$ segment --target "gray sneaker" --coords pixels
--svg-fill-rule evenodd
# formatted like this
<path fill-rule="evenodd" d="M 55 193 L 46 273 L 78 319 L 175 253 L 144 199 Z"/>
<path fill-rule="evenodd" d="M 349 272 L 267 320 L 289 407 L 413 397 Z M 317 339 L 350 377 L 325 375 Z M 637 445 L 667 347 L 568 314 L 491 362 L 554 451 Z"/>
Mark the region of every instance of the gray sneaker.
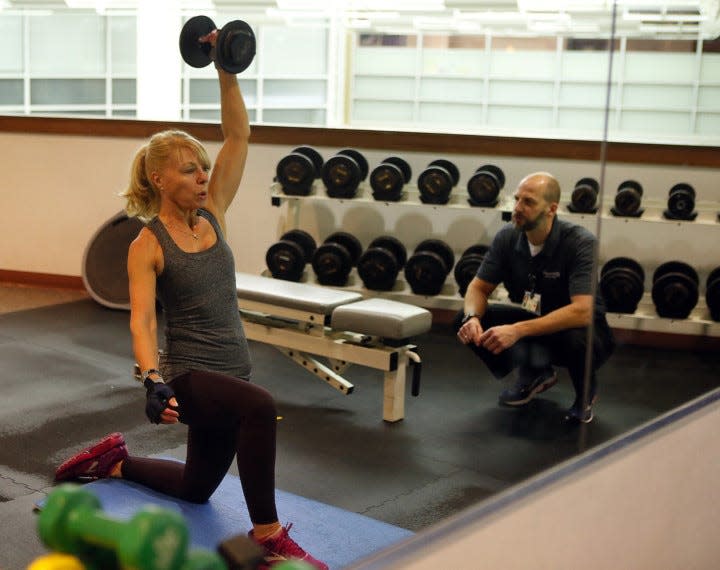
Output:
<path fill-rule="evenodd" d="M 565 420 L 569 422 L 585 423 L 585 424 L 589 423 L 593 420 L 594 416 L 592 409 L 590 405 L 583 409 L 579 406 L 574 405 L 566 411 Z"/>
<path fill-rule="evenodd" d="M 499 397 L 499 404 L 507 406 L 521 406 L 527 403 L 537 395 L 547 390 L 556 384 L 558 380 L 556 371 L 551 366 L 537 376 L 528 378 L 521 375 L 513 386 L 503 391 Z"/>
<path fill-rule="evenodd" d="M 566 422 L 577 423 L 590 423 L 594 417 L 592 406 L 596 399 L 595 395 L 588 404 L 584 408 L 581 401 L 576 400 L 570 408 L 566 410 L 564 418 Z"/>

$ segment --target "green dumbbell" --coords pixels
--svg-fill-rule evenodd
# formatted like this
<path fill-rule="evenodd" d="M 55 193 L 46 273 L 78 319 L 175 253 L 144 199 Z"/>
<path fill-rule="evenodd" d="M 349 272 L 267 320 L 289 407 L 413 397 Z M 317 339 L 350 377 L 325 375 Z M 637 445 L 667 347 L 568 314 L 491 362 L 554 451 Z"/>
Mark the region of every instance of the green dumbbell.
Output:
<path fill-rule="evenodd" d="M 181 570 L 188 554 L 188 531 L 181 515 L 172 511 L 149 506 L 140 510 L 128 521 L 115 520 L 102 513 L 100 502 L 95 495 L 73 484 L 63 484 L 50 494 L 38 520 L 38 530 L 41 539 L 46 546 L 56 551 L 76 555 L 81 558 L 85 555 L 89 557 L 100 548 L 114 552 L 122 569 L 145 570 Z"/>

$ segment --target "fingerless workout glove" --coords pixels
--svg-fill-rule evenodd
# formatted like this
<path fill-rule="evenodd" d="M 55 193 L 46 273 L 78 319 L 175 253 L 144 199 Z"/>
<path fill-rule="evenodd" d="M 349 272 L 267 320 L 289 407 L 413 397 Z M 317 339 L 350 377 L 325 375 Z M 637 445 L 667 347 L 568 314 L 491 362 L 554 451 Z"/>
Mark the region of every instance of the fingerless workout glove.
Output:
<path fill-rule="evenodd" d="M 154 382 L 149 378 L 144 381 L 146 389 L 146 414 L 150 421 L 156 424 L 160 424 L 162 412 L 169 406 L 169 400 L 175 397 L 175 394 L 171 387 L 162 382 Z"/>

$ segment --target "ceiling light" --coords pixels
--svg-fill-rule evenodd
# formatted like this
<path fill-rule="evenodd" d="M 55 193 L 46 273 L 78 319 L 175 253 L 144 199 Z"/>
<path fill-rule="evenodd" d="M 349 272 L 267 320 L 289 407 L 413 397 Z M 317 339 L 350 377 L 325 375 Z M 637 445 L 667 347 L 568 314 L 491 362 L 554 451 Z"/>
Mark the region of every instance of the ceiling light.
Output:
<path fill-rule="evenodd" d="M 134 9 L 138 7 L 139 1 L 137 0 L 64 0 L 67 6 L 72 9 L 94 9 L 97 13 L 101 14 L 105 13 L 108 9 L 114 10 L 119 9 Z"/>
<path fill-rule="evenodd" d="M 649 25 L 642 24 L 638 28 L 640 32 L 657 35 L 663 35 L 668 34 L 674 36 L 686 35 L 693 38 L 697 37 L 698 32 L 698 28 L 694 26 L 672 25 L 673 26 Z"/>
<path fill-rule="evenodd" d="M 365 12 L 361 11 L 352 11 L 345 14 L 349 19 L 365 19 L 377 21 L 381 20 L 383 21 L 400 19 L 401 17 L 400 13 L 396 11 L 369 11 Z"/>
<path fill-rule="evenodd" d="M 276 0 L 277 8 L 283 11 L 319 10 L 324 10 L 327 4 L 326 0 Z"/>
<path fill-rule="evenodd" d="M 543 21 L 556 22 L 569 23 L 571 19 L 570 15 L 564 12 L 554 13 L 542 12 L 529 14 L 528 13 L 527 18 L 532 21 Z"/>
<path fill-rule="evenodd" d="M 694 14 L 662 11 L 658 12 L 626 9 L 623 12 L 623 19 L 629 21 L 664 22 L 662 21 L 683 22 L 701 22 L 706 20 L 706 17 L 698 13 Z"/>
<path fill-rule="evenodd" d="M 326 0 L 276 0 L 277 7 L 281 10 L 313 10 L 326 9 L 330 3 L 339 10 L 362 11 L 383 11 L 389 9 L 396 11 L 411 11 L 415 12 L 432 11 L 441 11 L 445 9 L 444 0 L 394 0 L 390 2 L 387 0 L 335 0 L 331 3 Z"/>
<path fill-rule="evenodd" d="M 392 0 L 392 3 L 387 0 L 345 0 L 346 8 L 358 10 L 383 10 L 389 8 L 393 10 L 418 12 L 429 11 L 440 11 L 445 9 L 445 5 L 444 0 Z"/>
<path fill-rule="evenodd" d="M 583 34 L 596 33 L 600 32 L 600 26 L 596 23 L 591 23 L 587 22 L 585 23 L 581 23 L 573 22 L 572 28 L 569 30 L 573 35 L 578 34 Z"/>
<path fill-rule="evenodd" d="M 537 32 L 550 33 L 554 33 L 567 30 L 570 28 L 565 23 L 553 21 L 534 21 L 528 23 L 528 29 Z"/>
<path fill-rule="evenodd" d="M 353 18 L 348 21 L 348 27 L 355 29 L 371 29 L 371 22 L 369 19 L 359 18 Z"/>
<path fill-rule="evenodd" d="M 483 29 L 479 22 L 467 21 L 459 21 L 455 20 L 455 28 L 458 32 L 465 33 L 480 33 Z"/>
<path fill-rule="evenodd" d="M 415 17 L 413 20 L 413 28 L 420 30 L 451 30 L 455 28 L 456 24 L 455 20 L 453 18 L 443 17 Z"/>
<path fill-rule="evenodd" d="M 281 10 L 273 8 L 268 8 L 265 15 L 272 19 L 280 19 L 289 22 L 296 20 L 304 20 L 323 19 L 327 18 L 331 15 L 325 10 Z"/>
<path fill-rule="evenodd" d="M 468 20 L 491 24 L 504 23 L 520 23 L 525 22 L 526 18 L 525 15 L 518 12 L 502 12 L 486 11 L 480 12 L 472 11 L 465 11 L 455 10 L 454 15 L 456 19 Z"/>
<path fill-rule="evenodd" d="M 612 5 L 612 0 L 521 0 L 517 0 L 517 8 L 522 12 L 549 12 L 591 10 L 603 9 Z"/>

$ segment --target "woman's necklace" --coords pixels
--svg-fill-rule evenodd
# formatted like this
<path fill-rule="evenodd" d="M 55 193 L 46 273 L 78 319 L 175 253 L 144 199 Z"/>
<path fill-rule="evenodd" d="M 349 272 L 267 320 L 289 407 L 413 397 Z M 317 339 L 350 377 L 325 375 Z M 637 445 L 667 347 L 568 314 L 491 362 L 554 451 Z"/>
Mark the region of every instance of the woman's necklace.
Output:
<path fill-rule="evenodd" d="M 179 227 L 175 225 L 175 222 L 171 220 L 168 225 L 183 234 L 189 235 L 196 240 L 199 240 L 199 234 L 192 230 L 193 227 L 197 227 L 199 220 L 195 222 L 195 225 L 191 227 L 189 232 L 184 230 Z"/>

